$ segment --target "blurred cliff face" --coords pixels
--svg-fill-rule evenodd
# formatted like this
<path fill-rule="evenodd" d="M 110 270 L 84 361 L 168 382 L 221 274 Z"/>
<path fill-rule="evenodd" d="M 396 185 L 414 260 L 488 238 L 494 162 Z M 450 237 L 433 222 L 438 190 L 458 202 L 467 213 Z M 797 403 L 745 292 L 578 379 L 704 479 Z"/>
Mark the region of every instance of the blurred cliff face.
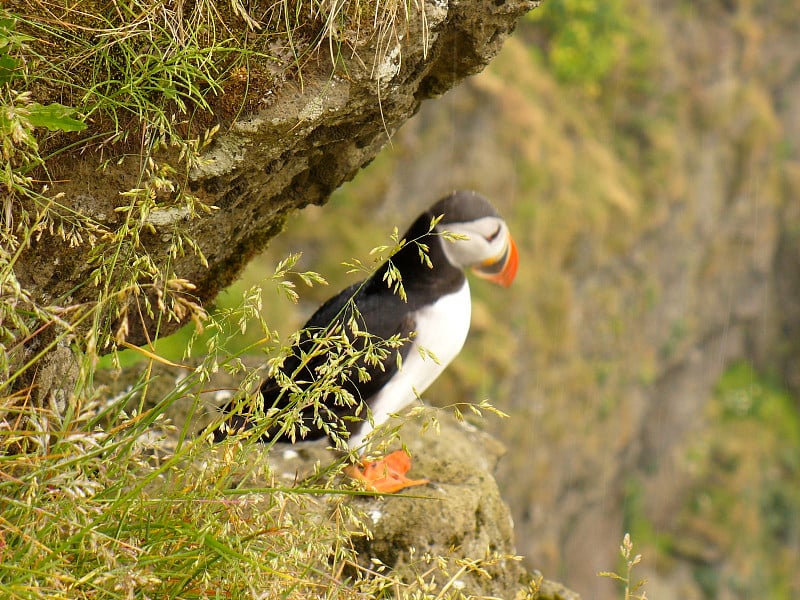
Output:
<path fill-rule="evenodd" d="M 550 0 L 524 23 L 489 70 L 437 101 L 431 102 L 392 139 L 384 154 L 341 191 L 322 212 L 305 212 L 272 247 L 273 256 L 305 247 L 304 263 L 335 280 L 340 257 L 361 256 L 433 199 L 454 188 L 474 188 L 492 199 L 509 221 L 523 257 L 515 286 L 500 297 L 476 282 L 473 333 L 463 353 L 425 398 L 439 405 L 488 398 L 512 418 L 484 422 L 511 450 L 501 463 L 500 483 L 514 513 L 519 550 L 530 564 L 594 599 L 619 597 L 614 587 L 595 573 L 616 567 L 618 542 L 629 528 L 646 558 L 642 568 L 663 597 L 756 597 L 768 585 L 800 593 L 797 535 L 769 533 L 776 505 L 759 495 L 722 502 L 713 489 L 763 489 L 762 472 L 773 472 L 769 485 L 786 531 L 800 532 L 800 498 L 787 490 L 800 473 L 798 433 L 772 436 L 773 421 L 753 419 L 748 434 L 721 424 L 718 385 L 732 364 L 751 363 L 800 390 L 797 365 L 800 322 L 800 165 L 795 141 L 800 137 L 800 52 L 795 40 L 800 12 L 763 3 L 640 4 L 627 0 L 597 4 Z M 305 233 L 302 220 L 324 219 L 337 234 L 322 242 Z M 751 542 L 731 533 L 744 525 L 735 515 L 745 514 Z M 787 420 L 796 419 L 796 403 L 781 402 Z M 752 466 L 743 457 L 763 457 Z"/>

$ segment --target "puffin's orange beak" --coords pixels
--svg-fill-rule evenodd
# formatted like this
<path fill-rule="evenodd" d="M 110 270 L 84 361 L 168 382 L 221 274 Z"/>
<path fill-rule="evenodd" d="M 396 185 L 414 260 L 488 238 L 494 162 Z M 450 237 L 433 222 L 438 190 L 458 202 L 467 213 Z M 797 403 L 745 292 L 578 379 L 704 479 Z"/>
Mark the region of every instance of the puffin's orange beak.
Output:
<path fill-rule="evenodd" d="M 518 252 L 514 241 L 510 234 L 507 237 L 508 242 L 503 253 L 498 256 L 486 260 L 479 265 L 473 268 L 473 272 L 478 276 L 505 287 L 510 286 L 514 279 L 518 268 Z"/>

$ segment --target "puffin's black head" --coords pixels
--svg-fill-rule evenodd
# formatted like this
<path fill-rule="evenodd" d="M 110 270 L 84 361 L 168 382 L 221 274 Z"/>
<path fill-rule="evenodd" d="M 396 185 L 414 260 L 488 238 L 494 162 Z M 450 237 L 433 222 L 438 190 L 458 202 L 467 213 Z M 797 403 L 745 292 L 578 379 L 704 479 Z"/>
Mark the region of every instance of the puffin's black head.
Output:
<path fill-rule="evenodd" d="M 506 287 L 511 284 L 516 274 L 518 263 L 518 255 L 516 247 L 505 222 L 486 198 L 472 191 L 456 191 L 434 204 L 429 211 L 434 217 L 444 215 L 435 228 L 438 232 L 447 231 L 457 234 L 464 239 L 442 241 L 442 247 L 450 263 L 460 268 L 471 268 L 477 275 Z"/>

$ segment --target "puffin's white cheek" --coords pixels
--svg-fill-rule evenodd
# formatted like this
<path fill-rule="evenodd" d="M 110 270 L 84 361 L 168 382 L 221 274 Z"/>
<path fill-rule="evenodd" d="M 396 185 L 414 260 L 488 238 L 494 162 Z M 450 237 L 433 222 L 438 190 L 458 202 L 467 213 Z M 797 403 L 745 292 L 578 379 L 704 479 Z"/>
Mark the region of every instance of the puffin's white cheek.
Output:
<path fill-rule="evenodd" d="M 461 240 L 449 243 L 445 247 L 445 253 L 452 264 L 464 268 L 474 264 L 480 262 L 482 254 L 487 251 L 481 248 L 486 243 L 479 239 Z"/>

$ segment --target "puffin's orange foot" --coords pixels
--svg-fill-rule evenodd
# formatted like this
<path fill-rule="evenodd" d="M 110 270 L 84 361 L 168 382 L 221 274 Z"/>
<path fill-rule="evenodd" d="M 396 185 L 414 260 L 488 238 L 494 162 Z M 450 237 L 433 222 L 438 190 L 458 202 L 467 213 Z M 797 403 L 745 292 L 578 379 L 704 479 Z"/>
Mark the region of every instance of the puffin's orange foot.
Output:
<path fill-rule="evenodd" d="M 411 460 L 407 452 L 403 450 L 398 450 L 377 461 L 370 461 L 362 460 L 360 464 L 346 468 L 345 473 L 352 478 L 363 481 L 369 490 L 386 493 L 392 493 L 408 487 L 426 484 L 430 481 L 426 479 L 412 480 L 405 476 L 411 466 Z"/>

